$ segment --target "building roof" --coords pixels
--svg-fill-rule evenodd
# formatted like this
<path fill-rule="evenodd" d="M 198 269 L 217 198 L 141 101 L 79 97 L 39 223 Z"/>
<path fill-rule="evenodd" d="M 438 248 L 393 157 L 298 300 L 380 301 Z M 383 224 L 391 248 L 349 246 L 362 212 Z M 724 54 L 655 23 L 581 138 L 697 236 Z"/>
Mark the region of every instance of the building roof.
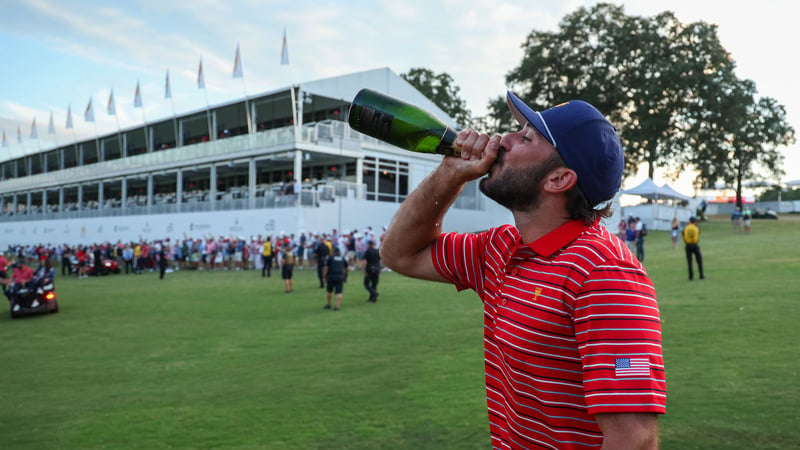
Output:
<path fill-rule="evenodd" d="M 340 99 L 350 102 L 361 88 L 369 88 L 392 96 L 427 110 L 450 126 L 456 128 L 456 122 L 430 100 L 419 92 L 415 87 L 387 67 L 376 69 L 333 77 L 299 84 L 301 89 L 312 94 L 316 94 L 335 99 Z"/>

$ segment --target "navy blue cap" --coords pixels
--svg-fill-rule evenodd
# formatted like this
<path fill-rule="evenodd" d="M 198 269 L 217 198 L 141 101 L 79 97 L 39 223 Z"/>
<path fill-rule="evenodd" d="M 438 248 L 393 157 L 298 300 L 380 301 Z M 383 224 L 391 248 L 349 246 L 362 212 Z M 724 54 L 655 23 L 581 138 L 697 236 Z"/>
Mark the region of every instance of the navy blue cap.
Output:
<path fill-rule="evenodd" d="M 577 183 L 590 205 L 595 206 L 613 199 L 621 186 L 624 158 L 620 140 L 613 125 L 591 104 L 580 100 L 572 100 L 539 112 L 533 110 L 514 94 L 508 90 L 507 101 L 510 111 L 521 125 L 531 124 L 554 146 L 568 167 L 577 173 Z"/>

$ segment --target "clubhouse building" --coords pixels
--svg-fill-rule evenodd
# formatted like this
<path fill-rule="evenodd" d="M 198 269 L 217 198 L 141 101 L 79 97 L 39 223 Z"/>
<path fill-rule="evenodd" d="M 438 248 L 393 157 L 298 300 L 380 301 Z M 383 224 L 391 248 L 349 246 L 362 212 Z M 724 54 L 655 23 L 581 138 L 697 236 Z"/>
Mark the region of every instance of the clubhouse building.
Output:
<path fill-rule="evenodd" d="M 12 244 L 42 244 L 49 245 L 207 237 L 259 236 L 372 228 L 377 233 L 388 224 L 400 203 L 438 164 L 441 156 L 410 153 L 353 131 L 346 122 L 350 102 L 360 88 L 375 89 L 427 109 L 450 125 L 456 126 L 448 116 L 401 77 L 384 68 L 298 84 L 119 131 L 0 162 L 0 249 Z M 443 226 L 445 231 L 477 231 L 512 221 L 510 213 L 480 193 L 476 181 L 469 184 L 448 213 Z"/>

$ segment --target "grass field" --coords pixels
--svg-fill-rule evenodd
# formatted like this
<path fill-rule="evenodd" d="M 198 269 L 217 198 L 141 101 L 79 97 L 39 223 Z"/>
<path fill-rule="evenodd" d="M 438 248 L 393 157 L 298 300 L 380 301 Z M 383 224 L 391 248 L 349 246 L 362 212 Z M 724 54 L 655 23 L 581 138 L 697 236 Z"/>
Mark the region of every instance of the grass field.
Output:
<path fill-rule="evenodd" d="M 279 277 L 264 279 L 256 272 L 179 272 L 159 281 L 156 273 L 58 280 L 59 314 L 11 321 L 5 308 L 0 316 L 0 377 L 5 385 L 0 400 L 0 449 L 152 449 L 175 448 L 303 449 L 490 449 L 483 377 L 481 304 L 473 292 L 456 293 L 451 286 L 406 279 L 390 272 L 382 274 L 378 304 L 367 303 L 359 272 L 351 275 L 340 312 L 321 309 L 326 299 L 311 271 L 296 271 L 295 292 L 286 295 Z M 800 217 L 783 215 L 779 221 L 756 220 L 751 235 L 733 234 L 727 217 L 701 224 L 707 280 L 688 282 L 682 245 L 674 251 L 666 232 L 649 233 L 645 266 L 655 283 L 662 312 L 669 412 L 660 420 L 663 449 L 783 449 L 800 447 L 800 360 L 798 353 L 800 318 Z"/>

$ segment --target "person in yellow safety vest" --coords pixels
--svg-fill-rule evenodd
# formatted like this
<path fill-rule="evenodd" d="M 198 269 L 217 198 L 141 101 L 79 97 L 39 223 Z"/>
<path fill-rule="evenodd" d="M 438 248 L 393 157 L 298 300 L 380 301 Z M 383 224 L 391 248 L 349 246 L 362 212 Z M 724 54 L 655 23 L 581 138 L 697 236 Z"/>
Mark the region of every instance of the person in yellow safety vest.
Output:
<path fill-rule="evenodd" d="M 273 252 L 271 238 L 269 235 L 263 243 L 261 257 L 262 255 L 262 277 L 271 277 L 271 270 L 273 262 Z"/>
<path fill-rule="evenodd" d="M 685 249 L 688 267 L 689 277 L 690 282 L 694 278 L 693 267 L 693 256 L 697 262 L 699 275 L 700 279 L 705 279 L 703 268 L 702 256 L 699 245 L 700 231 L 696 224 L 697 220 L 695 217 L 691 217 L 689 221 L 690 222 L 684 229 L 682 234 L 685 245 Z"/>

